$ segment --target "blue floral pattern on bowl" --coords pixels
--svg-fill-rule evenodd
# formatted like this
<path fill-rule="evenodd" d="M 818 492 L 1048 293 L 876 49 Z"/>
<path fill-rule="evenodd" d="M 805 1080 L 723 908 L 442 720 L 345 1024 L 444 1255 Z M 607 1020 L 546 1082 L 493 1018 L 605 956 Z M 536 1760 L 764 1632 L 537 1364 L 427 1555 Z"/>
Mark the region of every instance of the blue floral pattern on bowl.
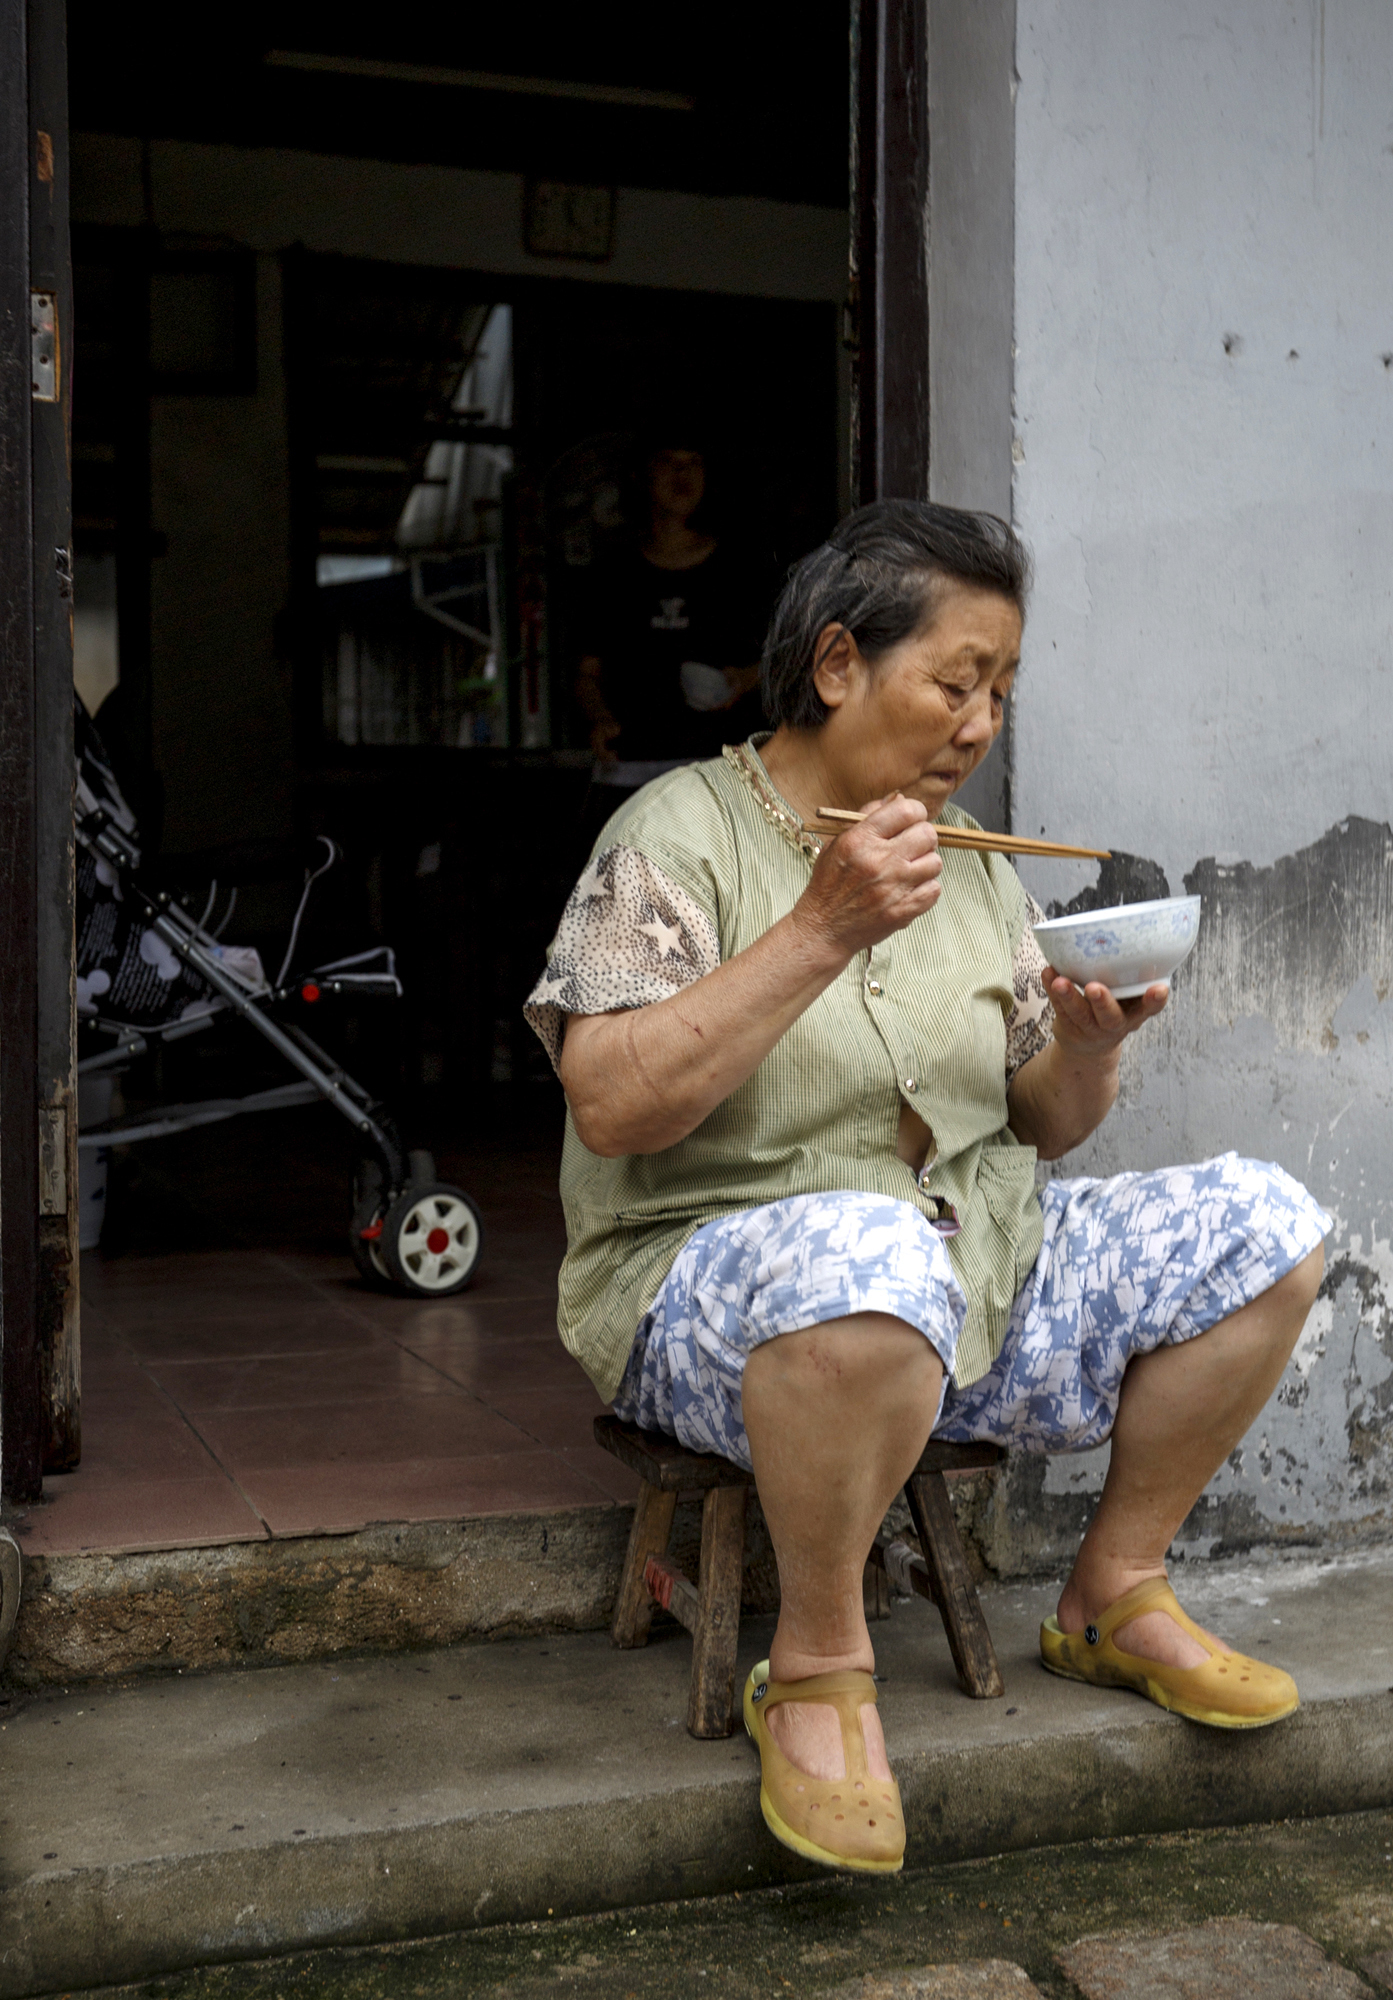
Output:
<path fill-rule="evenodd" d="M 1081 985 L 1092 979 L 1101 980 L 1120 998 L 1136 997 L 1152 984 L 1164 984 L 1193 948 L 1198 932 L 1202 899 L 1193 896 L 1163 899 L 1047 921 L 1032 927 L 1043 953 L 1056 970 Z"/>

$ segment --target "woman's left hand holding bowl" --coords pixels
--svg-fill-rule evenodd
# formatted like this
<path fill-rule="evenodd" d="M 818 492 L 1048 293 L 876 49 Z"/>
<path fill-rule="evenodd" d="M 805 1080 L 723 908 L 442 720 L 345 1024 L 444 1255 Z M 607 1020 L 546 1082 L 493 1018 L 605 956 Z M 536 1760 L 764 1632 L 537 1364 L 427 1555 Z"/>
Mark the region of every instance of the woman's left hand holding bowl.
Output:
<path fill-rule="evenodd" d="M 1155 984 L 1137 998 L 1119 1002 L 1102 982 L 1091 982 L 1081 991 L 1069 979 L 1047 966 L 1044 977 L 1054 1014 L 1054 1039 L 1075 1056 L 1099 1059 L 1118 1056 L 1123 1041 L 1164 1009 L 1170 994 L 1166 984 Z"/>

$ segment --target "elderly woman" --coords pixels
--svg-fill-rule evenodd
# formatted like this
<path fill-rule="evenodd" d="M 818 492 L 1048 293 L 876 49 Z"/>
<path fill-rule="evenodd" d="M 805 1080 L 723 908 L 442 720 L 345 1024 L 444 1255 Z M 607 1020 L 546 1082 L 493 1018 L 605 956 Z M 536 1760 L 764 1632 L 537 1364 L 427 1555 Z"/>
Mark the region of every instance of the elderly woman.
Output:
<path fill-rule="evenodd" d="M 1226 1156 L 1194 1167 L 1036 1186 L 1035 1158 L 1059 1159 L 1097 1128 L 1115 1101 L 1121 1045 L 1166 1005 L 1163 987 L 1122 1005 L 1100 984 L 1079 991 L 1040 960 L 1019 879 L 1000 857 L 939 846 L 937 826 L 974 824 L 948 801 L 995 743 L 1019 661 L 1026 554 L 1004 523 L 923 503 L 887 501 L 854 514 L 790 575 L 765 645 L 764 692 L 773 732 L 652 783 L 610 821 L 570 901 L 528 1014 L 555 1058 L 570 1107 L 562 1179 L 570 1240 L 560 1285 L 561 1336 L 620 1415 L 752 1468 L 778 1562 L 782 1605 L 770 1654 L 745 1686 L 744 1720 L 760 1752 L 765 1822 L 784 1844 L 829 1866 L 893 1870 L 903 1862 L 904 1824 L 878 1721 L 861 1579 L 870 1544 L 930 1435 L 1056 1452 L 1113 1443 L 1103 1496 L 1040 1643 L 1044 1666 L 1071 1679 L 1129 1687 L 1196 1721 L 1229 1728 L 1275 1722 L 1299 1701 L 1289 1676 L 1236 1654 L 1185 1616 L 1166 1582 L 1165 1555 L 1181 1521 L 1272 1394 L 1317 1292 L 1328 1218 L 1279 1168 Z M 865 810 L 865 821 L 832 840 L 808 829 L 821 804 Z"/>

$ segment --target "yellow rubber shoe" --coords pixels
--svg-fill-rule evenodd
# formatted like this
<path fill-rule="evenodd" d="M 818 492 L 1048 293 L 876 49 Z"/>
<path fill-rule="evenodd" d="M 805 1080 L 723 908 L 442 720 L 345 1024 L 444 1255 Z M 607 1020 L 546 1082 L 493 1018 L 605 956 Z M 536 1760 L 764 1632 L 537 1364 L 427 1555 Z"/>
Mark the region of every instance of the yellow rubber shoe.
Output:
<path fill-rule="evenodd" d="M 1074 1680 L 1135 1690 L 1167 1710 L 1212 1727 L 1236 1729 L 1263 1727 L 1292 1714 L 1300 1706 L 1296 1682 L 1284 1671 L 1232 1651 L 1218 1649 L 1182 1610 L 1165 1576 L 1145 1580 L 1113 1604 L 1096 1622 L 1078 1633 L 1064 1633 L 1052 1615 L 1040 1627 L 1041 1661 L 1049 1671 Z M 1124 1652 L 1111 1637 L 1121 1625 L 1145 1612 L 1163 1612 L 1211 1655 L 1200 1665 L 1185 1669 Z"/>
<path fill-rule="evenodd" d="M 873 1779 L 869 1774 L 860 1708 L 877 1701 L 874 1679 L 867 1671 L 843 1670 L 788 1683 L 770 1681 L 767 1660 L 753 1668 L 744 1690 L 743 1711 L 746 1730 L 759 1752 L 761 1767 L 760 1807 L 769 1830 L 790 1850 L 830 1868 L 882 1873 L 897 1872 L 904 1866 L 905 1835 L 900 1793 L 894 1780 Z M 767 1711 L 786 1702 L 822 1703 L 836 1709 L 841 1727 L 845 1777 L 831 1781 L 818 1780 L 799 1770 L 782 1752 L 766 1725 Z"/>

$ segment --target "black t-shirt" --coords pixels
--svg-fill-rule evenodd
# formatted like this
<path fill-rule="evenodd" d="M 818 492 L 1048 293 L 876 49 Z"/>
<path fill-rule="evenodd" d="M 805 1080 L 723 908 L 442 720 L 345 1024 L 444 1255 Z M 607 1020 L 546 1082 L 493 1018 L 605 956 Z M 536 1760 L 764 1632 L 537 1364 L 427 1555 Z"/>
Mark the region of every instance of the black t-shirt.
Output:
<path fill-rule="evenodd" d="M 729 708 L 703 712 L 690 707 L 682 687 L 682 667 L 690 661 L 714 669 L 752 666 L 759 658 L 770 606 L 767 590 L 751 569 L 719 547 L 700 564 L 685 570 L 662 569 L 635 552 L 595 570 L 577 629 L 580 653 L 599 657 L 603 698 L 622 728 L 611 748 L 624 761 L 716 755 L 722 743 L 742 740 L 763 721 L 757 688 Z"/>

